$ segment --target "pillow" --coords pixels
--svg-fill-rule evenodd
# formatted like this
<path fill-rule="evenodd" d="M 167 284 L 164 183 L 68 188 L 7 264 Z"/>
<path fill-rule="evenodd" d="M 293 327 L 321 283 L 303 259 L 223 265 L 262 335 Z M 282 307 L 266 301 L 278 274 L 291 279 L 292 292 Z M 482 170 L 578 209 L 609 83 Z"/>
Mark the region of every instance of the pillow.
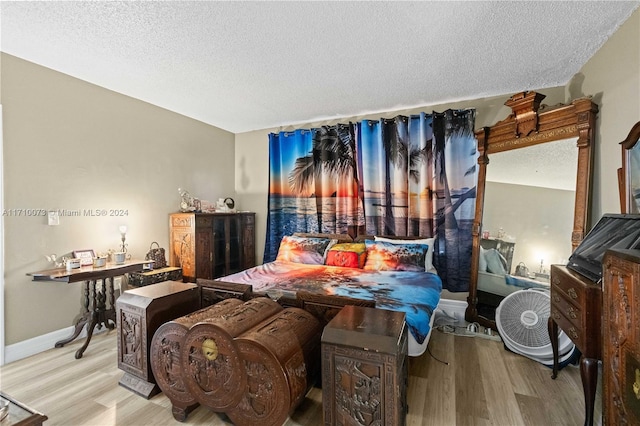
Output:
<path fill-rule="evenodd" d="M 292 236 L 284 236 L 281 242 L 276 259 L 278 261 L 287 261 L 305 264 L 315 264 L 320 265 L 324 264 L 325 255 L 328 247 L 332 244 L 332 240 L 325 238 L 302 237 Z"/>
<path fill-rule="evenodd" d="M 486 250 L 481 246 L 480 245 L 479 262 L 479 271 L 486 272 L 487 270 L 487 261 L 485 255 L 486 257 Z"/>
<path fill-rule="evenodd" d="M 500 275 L 506 275 L 506 259 L 494 248 L 485 250 L 485 257 L 487 265 L 487 272 L 488 272 Z"/>
<path fill-rule="evenodd" d="M 366 255 L 366 261 L 363 269 L 368 270 L 393 271 L 425 271 L 425 259 L 428 249 L 427 244 L 416 244 L 412 243 L 398 244 L 380 241 L 373 241 L 367 240 L 365 243 L 367 252 Z"/>
<path fill-rule="evenodd" d="M 366 257 L 366 248 L 365 243 L 339 243 L 332 246 L 327 252 L 325 264 L 329 266 L 335 266 L 355 268 L 363 268 Z"/>
<path fill-rule="evenodd" d="M 388 242 L 394 244 L 424 244 L 428 245 L 428 251 L 425 257 L 425 271 L 431 271 L 434 269 L 432 261 L 433 253 L 433 249 L 435 238 L 417 239 L 410 240 L 400 239 L 394 239 L 375 236 L 374 238 L 376 242 L 377 241 Z"/>

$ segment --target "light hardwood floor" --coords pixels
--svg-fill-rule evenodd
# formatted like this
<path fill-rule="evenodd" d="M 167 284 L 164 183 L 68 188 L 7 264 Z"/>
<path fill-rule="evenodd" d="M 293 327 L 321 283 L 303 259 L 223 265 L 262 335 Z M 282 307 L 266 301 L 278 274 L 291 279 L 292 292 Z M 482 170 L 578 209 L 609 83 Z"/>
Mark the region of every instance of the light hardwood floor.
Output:
<path fill-rule="evenodd" d="M 408 398 L 409 409 L 407 425 L 495 425 L 500 426 L 531 425 L 535 426 L 558 425 L 582 425 L 584 421 L 584 405 L 579 370 L 575 365 L 564 368 L 555 381 L 550 378 L 551 370 L 543 365 L 505 350 L 501 342 L 445 334 L 434 330 L 429 346 L 434 357 L 427 353 L 417 358 L 410 358 Z M 172 418 L 170 401 L 162 393 L 147 401 L 117 384 L 123 372 L 117 368 L 116 331 L 94 335 L 82 359 L 76 361 L 74 353 L 83 341 L 76 341 L 63 348 L 55 349 L 0 367 L 0 389 L 18 400 L 47 415 L 49 419 L 44 425 L 181 425 Z M 322 406 L 321 389 L 313 388 L 303 403 L 289 419 L 285 425 L 322 425 Z M 189 415 L 184 425 L 230 425 L 228 418 L 200 406 Z M 601 419 L 601 394 L 598 390 L 595 418 Z"/>

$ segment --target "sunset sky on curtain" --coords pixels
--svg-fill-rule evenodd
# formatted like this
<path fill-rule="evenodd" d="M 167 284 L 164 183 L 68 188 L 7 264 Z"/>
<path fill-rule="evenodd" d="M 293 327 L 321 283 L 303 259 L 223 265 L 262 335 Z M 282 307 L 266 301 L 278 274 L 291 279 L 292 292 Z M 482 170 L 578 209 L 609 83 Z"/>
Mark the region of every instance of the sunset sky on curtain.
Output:
<path fill-rule="evenodd" d="M 444 113 L 422 114 L 330 126 L 307 130 L 299 130 L 270 135 L 270 171 L 268 220 L 264 262 L 275 260 L 281 237 L 297 232 L 414 236 L 436 237 L 436 252 L 434 262 L 447 289 L 446 277 L 451 277 L 450 290 L 467 291 L 470 270 L 471 228 L 475 206 L 476 165 L 477 161 L 476 142 L 473 131 L 475 110 L 450 110 Z M 463 271 L 446 271 L 455 268 Z"/>

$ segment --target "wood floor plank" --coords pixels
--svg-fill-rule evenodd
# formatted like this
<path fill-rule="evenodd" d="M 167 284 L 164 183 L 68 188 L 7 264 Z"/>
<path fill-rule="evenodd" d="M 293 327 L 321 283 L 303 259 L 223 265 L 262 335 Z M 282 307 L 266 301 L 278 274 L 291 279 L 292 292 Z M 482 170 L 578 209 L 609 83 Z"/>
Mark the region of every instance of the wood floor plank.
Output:
<path fill-rule="evenodd" d="M 429 343 L 429 352 L 424 353 L 421 357 L 414 359 L 410 367 L 410 382 L 416 370 L 427 374 L 418 384 L 422 389 L 419 391 L 409 388 L 407 393 L 409 406 L 408 423 L 413 425 L 434 426 L 455 424 L 456 385 L 455 374 L 454 340 L 451 336 L 440 333 L 434 333 Z"/>
<path fill-rule="evenodd" d="M 429 344 L 430 353 L 409 360 L 409 376 L 407 394 L 409 408 L 407 426 L 456 426 L 581 425 L 584 421 L 584 407 L 579 369 L 565 366 L 556 380 L 550 380 L 548 368 L 536 362 L 504 350 L 502 343 L 478 338 L 461 337 L 434 331 Z M 83 357 L 77 361 L 73 355 L 83 342 L 79 341 L 0 367 L 0 389 L 24 403 L 49 416 L 46 426 L 176 425 L 181 424 L 172 417 L 170 401 L 161 393 L 148 401 L 117 384 L 123 372 L 117 368 L 116 332 L 96 334 Z M 313 387 L 302 404 L 285 424 L 289 426 L 322 426 L 322 389 Z M 230 420 L 223 414 L 215 413 L 205 407 L 198 407 L 189 416 L 183 425 L 231 425 Z M 599 390 L 596 408 L 597 420 L 601 415 L 601 394 Z"/>
<path fill-rule="evenodd" d="M 455 346 L 456 405 L 457 421 L 460 424 L 487 424 L 490 419 L 482 374 L 478 374 L 481 368 L 481 365 L 478 348 L 476 344 L 477 339 L 468 337 L 464 338 L 460 337 Z"/>
<path fill-rule="evenodd" d="M 480 363 L 479 371 L 481 375 L 487 403 L 487 407 L 492 424 L 499 425 L 520 425 L 524 424 L 511 384 L 508 372 L 506 370 L 504 356 L 504 349 L 501 343 L 489 340 L 475 339 L 478 350 L 478 355 Z"/>

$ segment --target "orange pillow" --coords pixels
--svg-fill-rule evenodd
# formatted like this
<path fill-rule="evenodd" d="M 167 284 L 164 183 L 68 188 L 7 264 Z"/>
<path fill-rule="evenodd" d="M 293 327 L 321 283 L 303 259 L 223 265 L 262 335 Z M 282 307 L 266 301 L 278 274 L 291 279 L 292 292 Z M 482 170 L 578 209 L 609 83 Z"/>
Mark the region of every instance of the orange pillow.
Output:
<path fill-rule="evenodd" d="M 364 265 L 366 257 L 366 247 L 364 243 L 339 243 L 331 247 L 328 252 L 325 264 L 329 266 L 336 266 L 354 268 L 362 268 Z"/>

